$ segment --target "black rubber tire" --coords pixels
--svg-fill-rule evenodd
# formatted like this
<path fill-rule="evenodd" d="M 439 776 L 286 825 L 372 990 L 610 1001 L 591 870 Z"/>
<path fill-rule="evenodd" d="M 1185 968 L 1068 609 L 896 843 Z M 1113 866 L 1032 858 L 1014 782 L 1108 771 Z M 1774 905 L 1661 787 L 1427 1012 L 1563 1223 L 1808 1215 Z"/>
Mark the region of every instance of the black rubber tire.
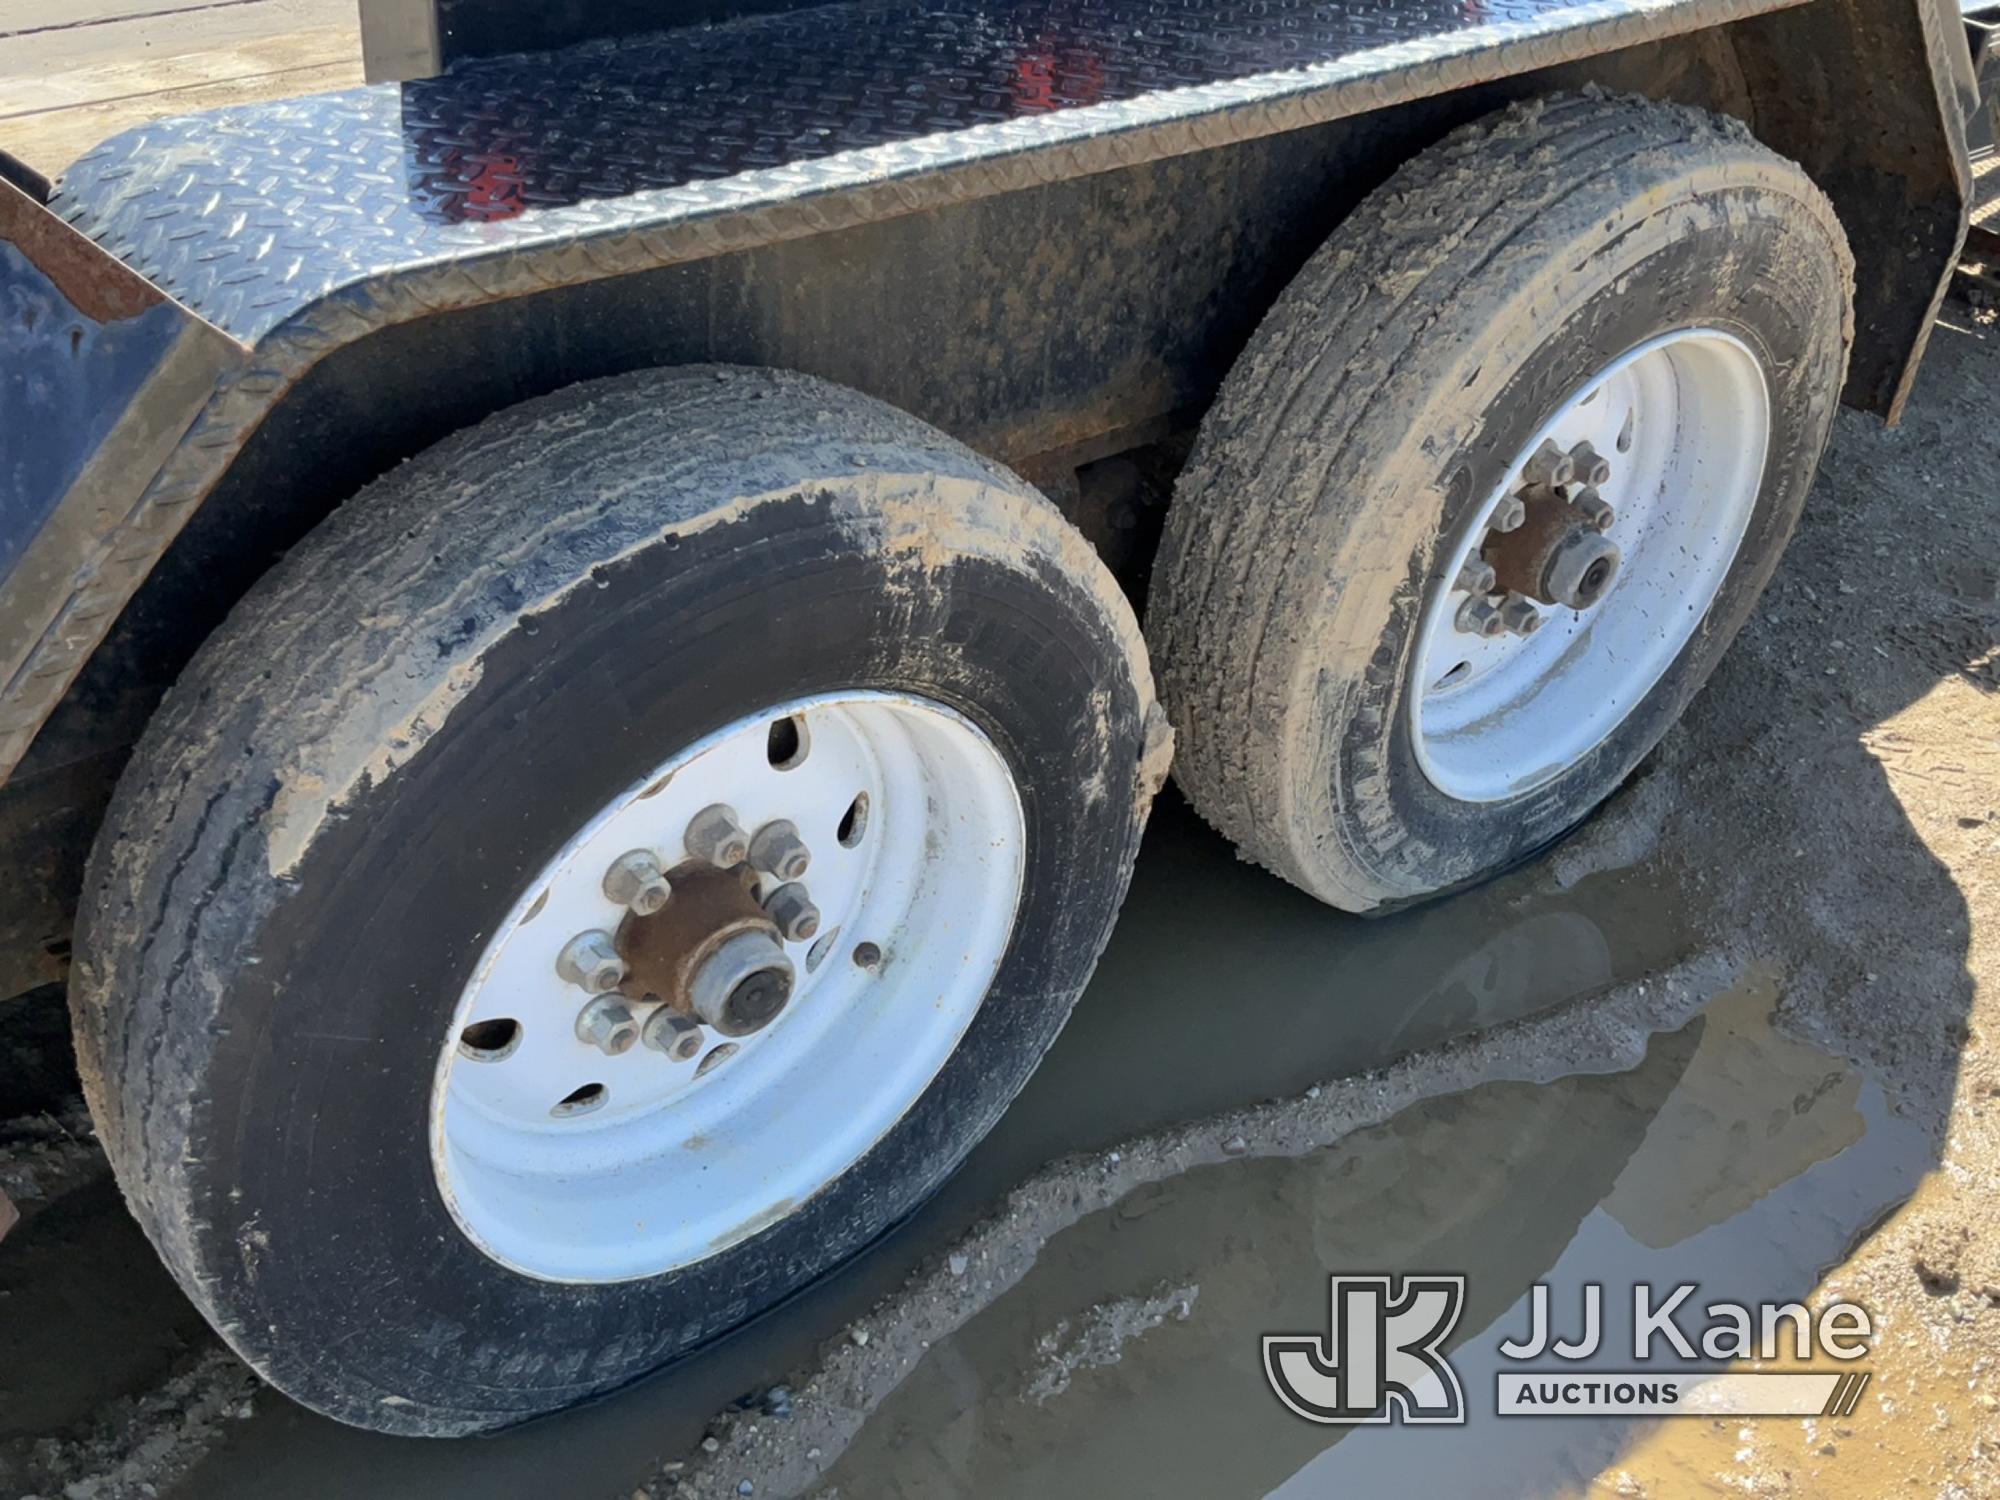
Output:
<path fill-rule="evenodd" d="M 246 598 L 190 667 L 146 733 L 115 798 L 90 866 L 73 993 L 82 1078 L 104 1142 L 131 1207 L 187 1293 L 249 1364 L 294 1399 L 343 1421 L 396 1433 L 457 1434 L 509 1424 L 619 1386 L 777 1302 L 867 1243 L 932 1193 L 993 1124 L 1058 1032 L 1110 934 L 1170 743 L 1132 611 L 1084 541 L 1024 482 L 910 417 L 850 391 L 786 373 L 702 367 L 590 382 L 500 414 L 385 476 L 320 527 Z M 919 1101 L 864 1159 L 774 1227 L 701 1263 L 642 1281 L 580 1287 L 532 1280 L 491 1261 L 457 1230 L 432 1175 L 427 1134 L 433 1071 L 466 975 L 519 890 L 595 810 L 678 748 L 772 702 L 853 686 L 908 690 L 952 705 L 982 727 L 1015 772 L 1028 828 L 1024 901 L 997 977 L 960 1047 Z"/>
<path fill-rule="evenodd" d="M 1736 122 L 1681 107 L 1592 95 L 1535 101 L 1466 127 L 1410 161 L 1347 219 L 1283 294 L 1228 377 L 1176 490 L 1146 618 L 1165 703 L 1180 740 L 1175 772 L 1192 803 L 1245 854 L 1328 903 L 1354 911 L 1382 910 L 1493 875 L 1568 832 L 1625 778 L 1682 712 L 1746 617 L 1791 533 L 1830 431 L 1852 336 L 1852 260 L 1831 206 L 1800 169 L 1763 148 Z M 1654 335 L 1701 324 L 1735 333 L 1758 355 L 1772 388 L 1773 425 L 1761 495 L 1730 575 L 1685 651 L 1612 736 L 1551 782 L 1502 803 L 1462 803 L 1434 788 L 1413 758 L 1405 700 L 1417 622 L 1450 549 L 1530 435 L 1595 370 Z"/>

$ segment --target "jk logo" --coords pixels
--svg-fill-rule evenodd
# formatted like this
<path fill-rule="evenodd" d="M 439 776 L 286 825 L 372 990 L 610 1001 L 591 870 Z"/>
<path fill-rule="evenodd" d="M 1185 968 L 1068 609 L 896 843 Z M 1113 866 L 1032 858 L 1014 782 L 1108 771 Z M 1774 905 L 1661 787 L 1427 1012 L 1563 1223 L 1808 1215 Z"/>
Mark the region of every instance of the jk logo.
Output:
<path fill-rule="evenodd" d="M 1401 1293 L 1391 1301 L 1392 1278 L 1384 1274 L 1330 1277 L 1330 1327 L 1326 1336 L 1268 1335 L 1262 1340 L 1266 1376 L 1281 1401 L 1297 1415 L 1322 1424 L 1388 1423 L 1399 1413 L 1404 1422 L 1462 1424 L 1466 1416 L 1458 1377 L 1439 1349 L 1464 1312 L 1465 1276 L 1413 1275 L 1401 1278 Z"/>

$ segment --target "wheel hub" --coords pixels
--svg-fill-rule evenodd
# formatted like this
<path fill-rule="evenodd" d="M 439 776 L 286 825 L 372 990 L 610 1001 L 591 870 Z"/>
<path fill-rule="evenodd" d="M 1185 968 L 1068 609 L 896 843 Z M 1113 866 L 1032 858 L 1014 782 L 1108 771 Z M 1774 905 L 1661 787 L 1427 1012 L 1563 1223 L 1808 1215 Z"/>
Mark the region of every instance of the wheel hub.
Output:
<path fill-rule="evenodd" d="M 749 1036 L 774 1020 L 792 996 L 795 974 L 778 929 L 757 899 L 758 876 L 747 864 L 728 870 L 690 860 L 667 874 L 674 893 L 655 914 L 629 914 L 619 926 L 615 946 L 628 968 L 620 991 L 642 1007 L 667 1005 L 728 1037 Z"/>
<path fill-rule="evenodd" d="M 1490 531 L 1479 555 L 1492 574 L 1488 592 L 1500 594 L 1496 609 L 1517 598 L 1584 611 L 1601 601 L 1615 580 L 1622 556 L 1618 545 L 1604 534 L 1615 522 L 1615 512 L 1595 486 L 1530 483 L 1520 489 L 1522 521 L 1510 531 Z M 1574 472 L 1573 460 L 1584 454 L 1595 461 L 1590 470 L 1609 478 L 1609 467 L 1585 441 L 1563 457 L 1564 466 Z M 1514 611 L 1516 622 L 1534 621 L 1521 635 L 1540 627 L 1540 613 Z"/>

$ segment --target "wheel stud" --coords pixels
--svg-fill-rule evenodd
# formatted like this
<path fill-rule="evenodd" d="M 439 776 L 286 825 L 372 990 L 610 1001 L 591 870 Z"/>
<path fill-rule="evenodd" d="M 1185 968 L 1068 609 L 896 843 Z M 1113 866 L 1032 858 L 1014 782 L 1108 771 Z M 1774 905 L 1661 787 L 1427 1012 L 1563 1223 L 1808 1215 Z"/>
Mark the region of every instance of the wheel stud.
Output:
<path fill-rule="evenodd" d="M 616 988 L 625 979 L 626 967 L 609 934 L 601 930 L 593 929 L 578 934 L 565 945 L 558 957 L 556 970 L 563 979 L 594 994 L 601 994 Z"/>
<path fill-rule="evenodd" d="M 659 912 L 672 891 L 654 854 L 647 850 L 633 850 L 619 857 L 611 866 L 602 883 L 602 889 L 607 897 L 642 917 Z"/>
<path fill-rule="evenodd" d="M 1609 530 L 1616 520 L 1614 508 L 1600 496 L 1594 488 L 1587 488 L 1580 493 L 1572 503 L 1583 521 L 1591 529 L 1601 533 Z"/>
<path fill-rule="evenodd" d="M 706 1042 L 706 1032 L 697 1020 L 663 1004 L 646 1021 L 642 1030 L 642 1040 L 646 1046 L 665 1054 L 673 1061 L 691 1061 L 700 1054 Z"/>
<path fill-rule="evenodd" d="M 714 804 L 699 812 L 691 819 L 684 836 L 685 847 L 691 856 L 725 869 L 741 864 L 749 857 L 749 838 L 738 821 L 734 809 L 724 804 Z"/>
<path fill-rule="evenodd" d="M 810 864 L 810 853 L 792 822 L 781 819 L 764 824 L 749 841 L 749 857 L 754 867 L 786 882 L 796 882 L 804 876 Z"/>
<path fill-rule="evenodd" d="M 588 1044 L 596 1046 L 608 1056 L 618 1056 L 630 1050 L 640 1039 L 641 1029 L 628 1005 L 621 999 L 608 996 L 601 996 L 587 1003 L 579 1014 L 575 1028 L 578 1038 Z"/>
<path fill-rule="evenodd" d="M 1455 619 L 1455 626 L 1459 631 L 1487 638 L 1497 637 L 1507 628 L 1500 611 L 1489 597 L 1481 595 L 1467 600 L 1459 607 Z"/>
<path fill-rule="evenodd" d="M 1523 466 L 1522 477 L 1529 486 L 1558 487 L 1570 483 L 1575 476 L 1572 456 L 1563 452 L 1552 440 L 1545 439 Z"/>
<path fill-rule="evenodd" d="M 1524 637 L 1531 635 L 1542 626 L 1543 618 L 1533 601 L 1518 593 L 1511 593 L 1503 601 L 1498 612 L 1504 628 L 1513 634 Z"/>
<path fill-rule="evenodd" d="M 795 882 L 778 887 L 764 900 L 764 907 L 787 942 L 808 941 L 818 932 L 821 914 L 812 902 L 804 885 Z"/>
<path fill-rule="evenodd" d="M 1496 576 L 1494 568 L 1482 558 L 1475 556 L 1464 563 L 1454 583 L 1454 590 L 1467 592 L 1475 596 L 1483 596 L 1493 592 L 1496 584 Z"/>
<path fill-rule="evenodd" d="M 1575 445 L 1569 453 L 1574 481 L 1589 487 L 1602 485 L 1609 480 L 1611 472 L 1609 461 L 1599 454 L 1590 442 L 1584 441 Z"/>
<path fill-rule="evenodd" d="M 1492 529 L 1502 533 L 1511 533 L 1524 524 L 1527 518 L 1527 508 L 1524 500 L 1519 495 L 1510 495 L 1502 499 L 1495 508 L 1490 523 Z"/>

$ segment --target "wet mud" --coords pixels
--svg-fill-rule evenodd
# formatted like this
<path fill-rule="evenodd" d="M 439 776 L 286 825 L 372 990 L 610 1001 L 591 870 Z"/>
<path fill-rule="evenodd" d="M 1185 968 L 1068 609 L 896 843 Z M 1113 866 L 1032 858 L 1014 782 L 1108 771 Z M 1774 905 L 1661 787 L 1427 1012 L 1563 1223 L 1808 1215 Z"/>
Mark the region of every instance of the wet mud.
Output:
<path fill-rule="evenodd" d="M 1512 1496 L 1565 1493 L 1618 1457 L 1640 1424 L 1625 1419 L 1500 1420 L 1487 1398 L 1503 1363 L 1496 1344 L 1528 1333 L 1527 1288 L 1540 1280 L 1572 1333 L 1586 1281 L 1622 1291 L 1637 1279 L 1666 1287 L 1690 1279 L 1733 1299 L 1802 1296 L 1926 1170 L 1923 1133 L 1889 1113 L 1880 1088 L 1837 1059 L 1771 1029 L 1777 982 L 1760 974 L 1723 993 L 1682 1029 L 1656 1036 L 1636 1069 L 1539 1083 L 1493 1083 L 1417 1105 L 1306 1157 L 1208 1165 L 1137 1192 L 1052 1238 L 1032 1273 L 959 1331 L 936 1345 L 829 1472 L 819 1496 L 1017 1496 L 1137 1492 L 1165 1496 L 1439 1493 Z M 1264 1382 L 1257 1334 L 1323 1329 L 1329 1273 L 1450 1269 L 1468 1275 L 1469 1300 L 1452 1360 L 1469 1395 L 1470 1422 L 1456 1429 L 1314 1427 L 1281 1408 Z M 1186 1313 L 1125 1323 L 1122 1344 L 1069 1375 L 1059 1403 L 1044 1396 L 1050 1352 L 1152 1288 L 1169 1289 Z M 1608 1297 L 1602 1367 L 1629 1368 L 1629 1294 Z"/>

